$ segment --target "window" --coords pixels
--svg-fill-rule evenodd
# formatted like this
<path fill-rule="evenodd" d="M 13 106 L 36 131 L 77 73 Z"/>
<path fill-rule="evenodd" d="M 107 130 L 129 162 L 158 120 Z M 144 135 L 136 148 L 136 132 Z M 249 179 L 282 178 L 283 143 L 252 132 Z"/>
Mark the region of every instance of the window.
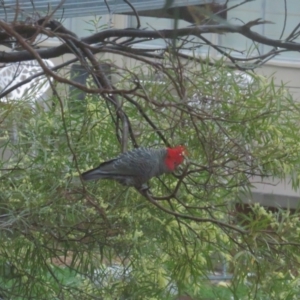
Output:
<path fill-rule="evenodd" d="M 173 29 L 174 27 L 174 19 L 165 18 L 145 17 L 140 17 L 141 25 L 142 29 L 154 30 Z M 188 42 L 183 39 L 181 40 L 182 42 L 183 51 L 186 52 L 194 51 L 203 53 L 207 53 L 211 49 L 206 44 L 199 48 L 199 44 L 204 44 L 204 42 L 200 38 L 194 37 L 190 37 Z M 140 43 L 135 47 L 151 47 L 156 48 L 165 47 L 170 40 L 170 39 L 166 40 L 162 39 L 156 39 L 154 40 L 148 40 Z M 129 16 L 129 27 L 136 28 L 137 24 L 136 18 L 133 16 Z M 183 28 L 191 25 L 192 24 L 183 20 L 179 20 L 178 24 L 178 28 Z M 213 37 L 213 34 L 205 34 L 202 36 L 211 41 Z"/>
<path fill-rule="evenodd" d="M 110 24 L 109 23 L 109 16 L 107 15 L 90 15 L 92 16 L 78 17 L 68 18 L 64 20 L 63 25 L 67 28 L 75 33 L 79 37 L 84 37 L 108 28 Z"/>
<path fill-rule="evenodd" d="M 172 19 L 163 18 L 147 17 L 140 17 L 141 27 L 141 29 L 152 30 L 172 29 Z M 148 47 L 158 48 L 165 47 L 167 41 L 163 39 L 156 39 L 152 40 L 150 39 L 146 41 L 141 41 L 141 43 L 139 43 L 137 47 Z M 137 26 L 137 22 L 136 17 L 132 16 L 129 16 L 129 27 L 136 28 Z"/>
<path fill-rule="evenodd" d="M 263 20 L 274 22 L 274 24 L 265 24 L 253 27 L 252 30 L 271 39 L 285 39 L 299 23 L 300 11 L 300 1 L 296 0 L 291 0 L 286 2 L 287 8 L 286 25 L 285 22 L 285 12 L 284 1 L 257 0 L 245 4 L 228 12 L 228 21 L 233 24 L 242 25 L 250 21 L 260 18 Z M 233 51 L 231 55 L 242 56 L 249 55 L 253 56 L 267 53 L 273 48 L 265 45 L 261 45 L 256 49 L 252 41 L 238 34 L 229 33 L 219 37 L 219 43 L 221 46 L 228 47 L 228 52 L 231 49 L 236 49 L 242 52 Z M 300 60 L 300 55 L 296 52 L 284 52 L 275 58 L 275 60 Z M 285 30 L 283 36 L 280 36 L 285 25 Z M 246 53 L 245 50 L 250 50 L 250 52 Z M 299 38 L 295 41 L 299 42 Z"/>

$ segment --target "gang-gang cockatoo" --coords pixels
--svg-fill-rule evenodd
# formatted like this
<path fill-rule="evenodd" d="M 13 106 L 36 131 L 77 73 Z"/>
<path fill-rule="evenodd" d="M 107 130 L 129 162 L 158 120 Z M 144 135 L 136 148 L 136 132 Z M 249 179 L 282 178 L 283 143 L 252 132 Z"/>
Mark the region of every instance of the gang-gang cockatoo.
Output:
<path fill-rule="evenodd" d="M 176 168 L 179 165 L 183 162 L 186 151 L 184 146 L 177 146 L 173 148 L 162 148 L 158 149 L 150 148 L 138 148 L 121 154 L 117 157 L 108 161 L 102 163 L 97 167 L 87 171 L 82 174 L 83 180 L 112 179 L 126 186 L 133 186 L 138 189 L 141 190 L 148 188 L 146 184 L 152 177 L 159 176 L 165 173 L 173 172 Z"/>

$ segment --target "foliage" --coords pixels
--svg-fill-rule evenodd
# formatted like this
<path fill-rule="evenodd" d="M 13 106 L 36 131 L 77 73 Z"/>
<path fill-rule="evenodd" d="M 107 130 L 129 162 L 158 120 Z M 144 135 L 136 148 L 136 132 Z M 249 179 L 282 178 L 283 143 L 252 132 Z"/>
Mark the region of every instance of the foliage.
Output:
<path fill-rule="evenodd" d="M 188 294 L 196 299 L 299 299 L 299 212 L 281 209 L 271 211 L 257 204 L 250 206 L 248 211 L 236 209 L 243 199 L 250 197 L 254 177 L 291 180 L 295 189 L 299 187 L 300 144 L 299 139 L 299 104 L 295 102 L 284 85 L 276 88 L 272 78 L 264 78 L 252 72 L 246 74 L 252 79 L 245 83 L 243 77 L 246 73 L 237 72 L 223 57 L 213 62 L 193 56 L 186 57 L 178 50 L 168 45 L 157 62 L 154 58 L 132 54 L 129 66 L 120 67 L 100 56 L 95 56 L 74 38 L 65 41 L 75 54 L 85 53 L 77 57 L 91 74 L 86 88 L 81 87 L 87 94 L 84 101 L 79 101 L 76 92 L 67 97 L 61 87 L 51 84 L 54 95 L 49 101 L 46 109 L 37 105 L 31 109 L 26 100 L 1 103 L 0 184 L 0 264 L 1 298 L 9 299 L 173 299 L 178 295 Z M 117 155 L 120 151 L 138 146 L 161 147 L 184 143 L 189 153 L 185 164 L 174 173 L 150 180 L 151 192 L 142 193 L 107 180 L 84 183 L 79 176 L 83 171 Z M 225 261 L 232 277 L 229 282 L 217 285 L 208 280 Z M 104 62 L 110 64 L 115 85 L 108 82 L 101 69 Z M 68 77 L 58 72 L 59 79 L 69 84 Z"/>
<path fill-rule="evenodd" d="M 94 182 L 83 184 L 78 177 L 79 173 L 119 153 L 119 146 L 111 116 L 111 109 L 99 96 L 88 96 L 82 109 L 76 113 L 58 98 L 53 98 L 56 106 L 49 110 L 38 109 L 19 118 L 17 144 L 3 138 L 2 149 L 15 153 L 7 162 L 3 161 L 1 180 L 1 258 L 3 270 L 10 273 L 4 276 L 3 293 L 21 297 L 53 298 L 84 297 L 139 299 L 166 299 L 176 293 L 187 292 L 200 298 L 203 280 L 215 267 L 214 253 L 228 261 L 235 276 L 227 293 L 237 295 L 241 282 L 249 282 L 244 287 L 244 294 L 254 298 L 259 284 L 261 297 L 278 292 L 278 284 L 269 284 L 275 280 L 284 281 L 281 292 L 299 293 L 290 288 L 295 284 L 295 275 L 292 270 L 298 265 L 297 245 L 299 231 L 289 229 L 298 227 L 298 217 L 284 211 L 276 213 L 268 212 L 258 205 L 253 208 L 253 215 L 240 217 L 234 216 L 234 205 L 242 191 L 248 191 L 251 187 L 250 177 L 254 175 L 285 177 L 292 174 L 298 184 L 295 174 L 299 159 L 298 124 L 298 108 L 284 88 L 275 89 L 273 82 L 252 74 L 253 82 L 241 93 L 232 73 L 228 68 L 213 68 L 204 65 L 191 69 L 188 61 L 180 70 L 185 72 L 185 99 L 177 91 L 183 87 L 176 86 L 178 73 L 167 67 L 170 61 L 166 60 L 164 82 L 140 80 L 140 93 L 134 92 L 130 101 L 125 102 L 122 107 L 132 124 L 138 143 L 144 146 L 162 146 L 157 132 L 144 118 L 139 109 L 143 111 L 174 145 L 184 142 L 189 152 L 189 161 L 179 172 L 179 178 L 169 175 L 151 181 L 152 197 L 166 197 L 157 204 L 171 212 L 167 213 L 150 203 L 136 191 L 109 181 Z M 20 111 L 23 102 L 7 107 L 10 116 Z M 118 88 L 132 88 L 130 77 L 125 75 Z M 111 275 L 107 280 L 109 264 L 114 264 L 121 275 Z M 70 262 L 63 269 L 53 266 L 53 259 Z M 69 271 L 77 273 L 69 281 L 62 275 Z M 192 217 L 187 219 L 172 215 L 173 212 Z M 155 70 L 149 66 L 148 79 Z M 131 71 L 138 75 L 141 70 L 137 67 Z M 247 278 L 250 273 L 254 275 L 254 280 Z"/>

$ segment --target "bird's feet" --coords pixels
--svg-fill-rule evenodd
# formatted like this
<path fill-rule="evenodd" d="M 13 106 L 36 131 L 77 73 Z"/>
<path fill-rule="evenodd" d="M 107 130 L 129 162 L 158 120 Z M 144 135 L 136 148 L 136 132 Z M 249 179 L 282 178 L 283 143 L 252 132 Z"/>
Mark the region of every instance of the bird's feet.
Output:
<path fill-rule="evenodd" d="M 150 187 L 146 184 L 144 184 L 137 189 L 142 192 L 146 192 L 150 190 Z"/>
<path fill-rule="evenodd" d="M 138 191 L 145 196 L 147 193 L 149 196 L 153 196 L 152 195 L 150 188 L 147 184 L 144 184 L 138 188 Z"/>

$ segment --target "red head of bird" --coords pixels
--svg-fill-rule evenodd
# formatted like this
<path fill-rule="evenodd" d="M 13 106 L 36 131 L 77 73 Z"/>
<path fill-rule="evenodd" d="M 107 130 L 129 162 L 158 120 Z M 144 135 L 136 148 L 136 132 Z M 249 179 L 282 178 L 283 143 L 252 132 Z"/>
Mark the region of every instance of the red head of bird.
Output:
<path fill-rule="evenodd" d="M 170 171 L 174 171 L 176 167 L 182 163 L 187 152 L 184 146 L 180 145 L 173 148 L 167 148 L 167 154 L 165 159 L 165 163 L 167 167 Z"/>

